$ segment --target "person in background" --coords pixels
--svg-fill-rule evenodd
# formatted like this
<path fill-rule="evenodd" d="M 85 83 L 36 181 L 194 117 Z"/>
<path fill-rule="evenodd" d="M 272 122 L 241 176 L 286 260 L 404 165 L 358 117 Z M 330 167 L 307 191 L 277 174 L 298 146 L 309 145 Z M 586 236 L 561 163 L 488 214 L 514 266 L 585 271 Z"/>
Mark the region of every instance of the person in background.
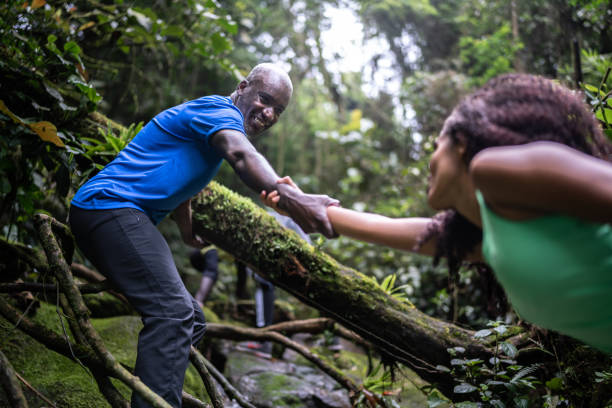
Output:
<path fill-rule="evenodd" d="M 211 246 L 198 250 L 191 251 L 190 258 L 190 263 L 194 268 L 202 273 L 202 277 L 199 288 L 194 297 L 194 298 L 201 308 L 208 298 L 212 289 L 218 278 L 218 253 L 217 249 Z"/>
<path fill-rule="evenodd" d="M 539 326 L 571 336 L 612 355 L 612 163 L 612 145 L 604 136 L 600 125 L 579 94 L 545 78 L 524 74 L 509 74 L 495 78 L 460 102 L 447 119 L 435 144 L 435 150 L 430 160 L 430 180 L 427 199 L 432 208 L 444 211 L 433 218 L 408 218 L 396 219 L 330 206 L 327 211 L 334 228 L 339 234 L 370 242 L 447 259 L 451 270 L 456 272 L 461 261 L 487 261 L 519 316 Z M 274 206 L 276 192 L 266 195 L 264 190 L 261 197 L 267 205 Z M 293 184 L 288 177 L 278 182 Z"/>
<path fill-rule="evenodd" d="M 204 247 L 204 240 L 193 233 L 191 213 L 191 198 L 205 187 L 214 176 L 225 158 L 244 183 L 256 192 L 274 187 L 277 175 L 265 158 L 256 150 L 249 140 L 275 124 L 289 103 L 294 88 L 286 72 L 271 63 L 258 64 L 229 96 L 205 96 L 168 109 L 155 116 L 118 155 L 114 160 L 79 189 L 71 202 L 69 222 L 78 247 L 97 269 L 123 293 L 142 317 L 143 327 L 139 335 L 137 357 L 134 372 L 149 388 L 175 407 L 181 407 L 183 382 L 191 346 L 198 343 L 205 331 L 205 321 L 201 308 L 186 289 L 178 273 L 169 247 L 155 225 L 172 212 L 185 243 L 198 248 Z M 281 192 L 281 206 L 307 231 L 319 231 L 329 236 L 334 234 L 324 209 L 334 201 L 326 196 L 305 194 L 287 185 Z M 133 393 L 131 405 L 138 408 L 150 406 L 137 393 Z"/>

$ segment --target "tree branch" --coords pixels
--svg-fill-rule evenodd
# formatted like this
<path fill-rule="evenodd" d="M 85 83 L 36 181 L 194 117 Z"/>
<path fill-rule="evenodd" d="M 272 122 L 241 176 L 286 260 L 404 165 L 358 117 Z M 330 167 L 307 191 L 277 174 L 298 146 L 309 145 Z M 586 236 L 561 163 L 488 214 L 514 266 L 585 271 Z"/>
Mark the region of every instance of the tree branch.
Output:
<path fill-rule="evenodd" d="M 245 408 L 257 408 L 249 402 L 245 396 L 244 396 L 230 384 L 230 382 L 218 371 L 215 366 L 206 359 L 202 359 L 204 364 L 210 373 L 220 385 L 221 385 L 228 397 L 237 401 L 239 405 Z"/>
<path fill-rule="evenodd" d="M 205 358 L 191 345 L 190 352 L 190 359 L 192 363 L 200 375 L 203 381 L 214 408 L 223 408 L 224 406 L 223 401 L 221 396 L 217 391 L 215 383 L 204 362 Z"/>
<path fill-rule="evenodd" d="M 21 408 L 27 408 L 28 405 L 18 380 L 17 374 L 14 370 L 10 362 L 0 350 L 0 383 L 4 389 L 9 400 L 10 407 Z"/>
<path fill-rule="evenodd" d="M 359 345 L 365 348 L 373 348 L 374 346 L 352 331 L 347 329 L 340 325 L 332 319 L 328 318 L 315 318 L 303 320 L 283 322 L 267 326 L 260 328 L 264 331 L 273 331 L 280 332 L 286 335 L 291 335 L 297 333 L 307 333 L 316 334 L 328 330 L 332 331 L 338 335 Z"/>
<path fill-rule="evenodd" d="M 58 287 L 54 284 L 31 282 L 25 282 L 21 283 L 0 283 L 0 293 L 18 293 L 26 291 L 35 292 L 55 292 Z M 110 285 L 106 280 L 98 283 L 77 284 L 77 288 L 81 294 L 90 294 L 103 292 L 109 289 Z"/>

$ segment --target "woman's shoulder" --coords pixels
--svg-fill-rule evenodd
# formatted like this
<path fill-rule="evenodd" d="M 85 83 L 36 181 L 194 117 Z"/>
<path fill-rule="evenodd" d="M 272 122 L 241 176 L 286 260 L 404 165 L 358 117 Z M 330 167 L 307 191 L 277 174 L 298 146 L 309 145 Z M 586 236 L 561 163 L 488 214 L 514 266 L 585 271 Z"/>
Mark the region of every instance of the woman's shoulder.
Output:
<path fill-rule="evenodd" d="M 488 205 L 497 213 L 510 219 L 525 219 L 552 213 L 559 213 L 597 221 L 612 222 L 612 164 L 558 143 L 541 141 L 519 146 L 509 146 L 489 148 L 478 153 L 470 164 L 470 175 L 476 189 L 480 190 Z"/>

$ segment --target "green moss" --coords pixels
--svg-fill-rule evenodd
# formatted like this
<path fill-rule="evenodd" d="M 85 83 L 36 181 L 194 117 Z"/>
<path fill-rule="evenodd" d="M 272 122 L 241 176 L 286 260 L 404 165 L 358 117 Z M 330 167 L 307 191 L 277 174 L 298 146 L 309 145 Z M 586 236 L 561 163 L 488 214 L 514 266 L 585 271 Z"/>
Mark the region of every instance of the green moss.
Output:
<path fill-rule="evenodd" d="M 215 312 L 209 308 L 205 306 L 202 308 L 207 323 L 219 323 L 221 320 Z"/>
<path fill-rule="evenodd" d="M 98 391 L 95 381 L 86 370 L 70 360 L 47 349 L 42 345 L 25 335 L 4 319 L 0 319 L 0 338 L 2 338 L 2 350 L 8 357 L 16 371 L 26 379 L 35 388 L 48 398 L 55 402 L 58 407 L 84 408 L 109 406 Z M 59 325 L 59 320 L 54 308 L 48 305 L 43 304 L 37 314 L 36 320 L 43 322 L 49 327 L 56 329 Z M 31 392 L 24 391 L 30 407 L 38 407 L 47 406 L 47 404 Z M 0 397 L 0 401 L 7 400 Z M 0 407 L 4 406 L 0 402 Z"/>
<path fill-rule="evenodd" d="M 105 407 L 109 406 L 98 390 L 96 382 L 87 370 L 65 357 L 47 349 L 42 345 L 23 333 L 6 320 L 0 318 L 0 348 L 7 356 L 17 372 L 45 396 L 56 403 L 57 407 L 78 408 Z M 138 316 L 123 316 L 103 319 L 92 319 L 92 323 L 101 336 L 109 350 L 119 362 L 133 367 L 136 359 L 137 336 L 142 324 Z M 207 396 L 201 379 L 195 369 L 190 365 L 186 373 L 184 387 L 185 391 L 202 400 L 206 400 Z M 34 319 L 61 334 L 61 325 L 54 306 L 42 303 Z M 48 405 L 32 393 L 23 389 L 30 407 L 42 407 Z M 128 400 L 131 392 L 128 387 L 116 380 L 111 380 Z M 0 408 L 8 407 L 2 401 L 6 400 L 0 387 Z M 206 317 L 216 316 L 211 311 Z"/>
<path fill-rule="evenodd" d="M 299 397 L 291 391 L 301 385 L 301 380 L 282 374 L 270 372 L 265 372 L 253 376 L 258 385 L 259 391 L 262 395 L 268 396 L 276 405 L 289 408 L 292 407 L 303 407 L 303 403 Z"/>

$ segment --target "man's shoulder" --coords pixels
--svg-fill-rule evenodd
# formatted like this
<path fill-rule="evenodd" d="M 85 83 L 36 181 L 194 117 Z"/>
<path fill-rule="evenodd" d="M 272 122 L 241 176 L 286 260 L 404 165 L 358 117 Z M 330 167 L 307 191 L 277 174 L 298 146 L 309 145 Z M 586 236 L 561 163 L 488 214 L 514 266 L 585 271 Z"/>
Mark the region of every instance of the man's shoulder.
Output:
<path fill-rule="evenodd" d="M 183 103 L 181 110 L 191 116 L 204 114 L 205 115 L 211 114 L 216 116 L 223 112 L 222 116 L 227 116 L 234 117 L 242 123 L 242 114 L 239 109 L 235 106 L 230 98 L 226 96 L 214 95 L 208 95 Z"/>
<path fill-rule="evenodd" d="M 226 96 L 216 95 L 207 95 L 184 103 L 187 104 L 191 104 L 208 106 L 213 107 L 229 107 L 234 108 L 233 102 L 230 98 Z"/>

